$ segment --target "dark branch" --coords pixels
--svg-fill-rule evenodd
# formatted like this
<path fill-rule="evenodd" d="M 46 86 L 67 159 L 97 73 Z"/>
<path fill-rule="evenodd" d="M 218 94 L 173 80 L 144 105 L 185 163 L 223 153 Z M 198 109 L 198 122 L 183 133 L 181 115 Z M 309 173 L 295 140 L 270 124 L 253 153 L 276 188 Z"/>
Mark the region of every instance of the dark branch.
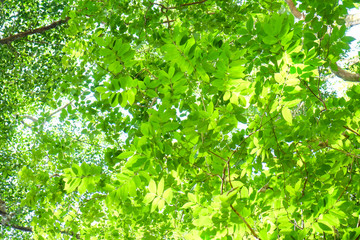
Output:
<path fill-rule="evenodd" d="M 346 126 L 343 126 L 344 128 L 352 132 L 358 136 L 360 136 L 360 134 L 354 130 Z"/>
<path fill-rule="evenodd" d="M 15 225 L 14 224 L 9 226 L 11 227 L 11 228 L 22 231 L 27 232 L 33 232 L 32 228 L 31 227 L 27 227 Z"/>
<path fill-rule="evenodd" d="M 327 107 L 325 101 L 319 96 L 315 94 L 312 90 L 307 84 L 305 81 L 301 80 L 307 89 L 323 104 L 325 110 L 327 110 Z"/>
<path fill-rule="evenodd" d="M 225 162 L 226 162 L 228 161 L 217 154 L 213 152 L 210 150 L 208 152 L 216 156 Z"/>
<path fill-rule="evenodd" d="M 201 4 L 207 1 L 208 0 L 203 0 L 201 1 L 195 2 L 182 4 L 177 6 L 169 7 L 167 7 L 162 4 L 156 3 L 152 3 L 152 4 L 160 6 L 162 9 L 167 11 L 167 10 L 180 8 L 183 7 L 191 6 L 192 5 Z"/>
<path fill-rule="evenodd" d="M 203 1 L 194 2 L 190 3 L 182 4 L 178 6 L 166 8 L 169 9 L 175 9 L 181 7 L 186 7 L 191 5 L 200 4 L 205 2 L 208 0 L 201 0 Z"/>
<path fill-rule="evenodd" d="M 2 225 L 11 227 L 11 228 L 25 232 L 28 232 L 33 233 L 33 229 L 30 227 L 26 227 L 13 224 L 9 225 L 11 224 L 2 224 Z M 80 238 L 79 234 L 74 234 L 73 232 L 61 231 L 62 234 L 67 234 L 65 235 L 73 236 L 77 239 L 81 239 Z"/>
<path fill-rule="evenodd" d="M 22 38 L 35 34 L 40 33 L 40 34 L 46 31 L 54 28 L 67 22 L 70 18 L 68 16 L 67 18 L 60 20 L 54 22 L 49 25 L 34 29 L 12 35 L 8 37 L 1 39 L 0 40 L 0 44 L 8 44 L 18 39 Z"/>

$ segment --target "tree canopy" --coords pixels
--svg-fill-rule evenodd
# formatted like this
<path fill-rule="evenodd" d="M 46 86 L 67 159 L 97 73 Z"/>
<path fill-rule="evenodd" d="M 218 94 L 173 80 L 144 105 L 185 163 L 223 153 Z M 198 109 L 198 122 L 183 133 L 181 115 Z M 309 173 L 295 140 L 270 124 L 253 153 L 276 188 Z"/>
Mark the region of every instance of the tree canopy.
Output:
<path fill-rule="evenodd" d="M 24 1 L 3 0 L 0 21 L 0 212 L 1 218 L 0 235 L 2 239 L 278 239 L 360 239 L 360 72 L 358 57 L 349 59 L 350 44 L 357 39 L 346 35 L 349 29 L 360 22 L 360 16 L 348 12 L 359 6 L 359 1 L 345 0 L 309 1 L 301 0 L 155 0 L 80 0 Z M 348 87 L 344 95 L 330 90 L 329 77 L 340 77 Z"/>

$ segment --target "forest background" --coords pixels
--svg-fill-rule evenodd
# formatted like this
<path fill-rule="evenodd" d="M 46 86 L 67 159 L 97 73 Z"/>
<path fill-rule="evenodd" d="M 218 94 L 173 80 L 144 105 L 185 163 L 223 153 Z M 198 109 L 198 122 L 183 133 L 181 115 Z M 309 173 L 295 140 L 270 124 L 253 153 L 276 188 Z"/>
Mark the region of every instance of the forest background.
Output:
<path fill-rule="evenodd" d="M 290 239 L 360 239 L 360 94 L 359 41 L 348 35 L 348 30 L 360 24 L 360 15 L 348 13 L 359 7 L 359 1 L 345 0 L 310 1 L 274 0 L 200 0 L 160 0 L 156 1 L 134 0 L 80 0 L 76 1 L 2 0 L 0 12 L 0 212 L 1 218 L 0 235 L 2 239 Z M 333 85 L 330 80 L 335 76 L 341 79 L 341 84 Z M 357 53 L 349 55 L 351 43 Z"/>

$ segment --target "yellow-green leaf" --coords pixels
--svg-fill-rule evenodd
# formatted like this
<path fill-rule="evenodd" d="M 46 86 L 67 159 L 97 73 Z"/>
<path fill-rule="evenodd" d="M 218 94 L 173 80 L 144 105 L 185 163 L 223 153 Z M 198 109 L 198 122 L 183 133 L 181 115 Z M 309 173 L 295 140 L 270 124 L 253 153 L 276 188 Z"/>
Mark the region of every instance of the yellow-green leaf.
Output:
<path fill-rule="evenodd" d="M 162 178 L 159 183 L 158 186 L 157 191 L 157 195 L 160 196 L 162 195 L 164 188 L 164 179 Z"/>
<path fill-rule="evenodd" d="M 163 197 L 166 201 L 169 205 L 170 204 L 173 197 L 172 189 L 170 188 L 168 188 L 168 189 L 164 191 L 163 196 Z"/>
<path fill-rule="evenodd" d="M 154 180 L 152 178 L 149 183 L 149 191 L 152 193 L 156 194 L 156 184 Z"/>
<path fill-rule="evenodd" d="M 145 204 L 150 204 L 148 203 L 152 202 L 156 195 L 157 194 L 151 193 L 147 193 L 143 201 Z"/>
<path fill-rule="evenodd" d="M 165 204 L 165 200 L 164 199 L 160 199 L 158 203 L 158 209 L 161 210 L 164 208 Z"/>
<path fill-rule="evenodd" d="M 292 118 L 293 120 L 292 115 L 290 109 L 286 107 L 283 107 L 282 112 L 282 114 L 285 120 L 291 125 L 292 125 Z"/>
<path fill-rule="evenodd" d="M 158 204 L 161 199 L 158 197 L 157 198 L 156 197 L 152 203 L 151 210 L 151 212 L 155 211 L 156 207 L 158 207 Z"/>

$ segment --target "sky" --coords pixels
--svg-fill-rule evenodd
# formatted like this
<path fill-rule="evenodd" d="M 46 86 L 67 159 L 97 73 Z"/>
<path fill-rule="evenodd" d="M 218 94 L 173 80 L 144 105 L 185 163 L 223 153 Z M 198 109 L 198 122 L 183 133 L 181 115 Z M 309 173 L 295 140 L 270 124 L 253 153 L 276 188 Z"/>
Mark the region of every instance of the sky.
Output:
<path fill-rule="evenodd" d="M 360 24 L 355 26 L 354 26 L 348 30 L 347 34 L 350 36 L 351 36 L 357 39 L 357 41 L 360 41 Z M 351 9 L 349 12 L 349 14 L 360 14 L 360 9 Z M 355 41 L 351 44 L 354 46 L 356 45 L 356 41 Z M 359 47 L 358 50 L 360 50 Z"/>
<path fill-rule="evenodd" d="M 348 55 L 348 58 L 356 57 L 357 55 L 359 58 L 360 44 L 360 24 L 359 24 L 352 27 L 347 31 L 346 35 L 354 37 L 356 40 L 353 41 L 350 46 L 351 46 L 351 50 L 350 51 L 347 55 Z M 328 88 L 331 92 L 336 92 L 339 97 L 345 96 L 346 89 L 354 84 L 355 83 L 349 83 L 345 82 L 341 79 L 335 76 L 327 80 L 329 81 Z M 360 14 L 360 9 L 354 9 L 356 8 L 349 10 L 349 14 Z M 340 62 L 339 66 L 343 66 L 340 60 Z"/>

